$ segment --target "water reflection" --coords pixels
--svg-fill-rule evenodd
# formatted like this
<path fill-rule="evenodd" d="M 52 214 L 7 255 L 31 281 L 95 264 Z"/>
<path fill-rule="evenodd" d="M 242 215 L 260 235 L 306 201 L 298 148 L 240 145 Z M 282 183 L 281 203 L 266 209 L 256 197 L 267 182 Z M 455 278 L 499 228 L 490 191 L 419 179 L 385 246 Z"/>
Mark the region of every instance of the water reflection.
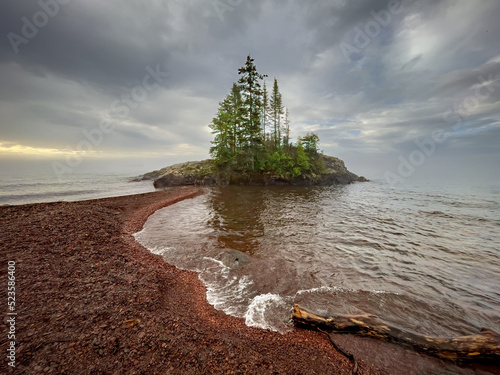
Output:
<path fill-rule="evenodd" d="M 325 189 L 314 187 L 264 187 L 229 186 L 218 188 L 213 188 L 209 193 L 207 202 L 213 213 L 206 224 L 213 228 L 217 241 L 217 247 L 239 250 L 253 256 L 261 250 L 263 246 L 268 247 L 270 238 L 266 237 L 266 231 L 272 230 L 284 236 L 291 236 L 295 234 L 283 230 L 290 227 L 289 222 L 294 222 L 295 229 L 297 221 L 301 221 L 309 229 L 317 224 L 315 216 L 321 212 L 323 208 L 321 204 Z M 313 215 L 298 215 L 294 207 L 302 207 L 307 206 Z"/>

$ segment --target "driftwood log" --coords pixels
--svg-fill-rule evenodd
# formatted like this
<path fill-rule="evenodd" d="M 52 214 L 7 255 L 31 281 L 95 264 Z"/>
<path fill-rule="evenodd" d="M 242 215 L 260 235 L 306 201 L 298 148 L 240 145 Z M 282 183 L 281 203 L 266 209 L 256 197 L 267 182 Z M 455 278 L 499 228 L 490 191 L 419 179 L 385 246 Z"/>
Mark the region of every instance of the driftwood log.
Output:
<path fill-rule="evenodd" d="M 325 330 L 338 333 L 349 333 L 376 338 L 410 347 L 414 350 L 447 360 L 468 361 L 492 361 L 500 364 L 500 335 L 492 330 L 484 328 L 477 335 L 463 336 L 452 338 L 436 338 L 412 333 L 389 325 L 374 315 L 342 315 L 327 317 L 318 316 L 306 310 L 295 304 L 293 310 L 293 320 L 298 326 L 320 330 Z"/>

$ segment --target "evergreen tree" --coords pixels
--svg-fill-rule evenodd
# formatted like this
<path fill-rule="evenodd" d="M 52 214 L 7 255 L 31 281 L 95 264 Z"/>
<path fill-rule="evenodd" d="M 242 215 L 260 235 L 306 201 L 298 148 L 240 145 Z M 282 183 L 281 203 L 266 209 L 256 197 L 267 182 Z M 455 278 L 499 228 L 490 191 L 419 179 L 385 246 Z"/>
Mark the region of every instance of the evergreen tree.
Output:
<path fill-rule="evenodd" d="M 239 87 L 234 83 L 231 91 L 222 102 L 219 103 L 219 109 L 217 115 L 209 126 L 215 136 L 212 142 L 214 146 L 210 148 L 210 153 L 218 165 L 222 165 L 231 164 L 234 160 L 237 153 L 241 148 L 242 140 L 242 101 Z"/>
<path fill-rule="evenodd" d="M 258 147 L 262 145 L 261 126 L 261 122 L 262 92 L 260 82 L 265 76 L 258 73 L 253 59 L 248 55 L 245 66 L 237 70 L 241 76 L 238 82 L 243 101 L 242 121 L 244 131 L 243 135 L 251 155 L 251 168 L 253 171 L 255 164 L 255 156 Z"/>
<path fill-rule="evenodd" d="M 311 158 L 315 158 L 319 153 L 319 138 L 317 134 L 313 133 L 307 133 L 306 136 L 300 137 L 298 139 L 299 143 L 303 146 L 304 150 L 308 155 Z"/>
<path fill-rule="evenodd" d="M 267 89 L 265 80 L 263 84 L 263 89 L 262 94 L 263 92 L 262 99 L 262 116 L 261 120 L 263 129 L 263 138 L 265 142 L 266 134 L 266 127 L 268 119 L 268 102 L 269 102 Z"/>
<path fill-rule="evenodd" d="M 287 148 L 289 147 L 290 139 L 290 130 L 289 111 L 287 107 L 285 110 L 284 129 L 284 144 L 286 147 Z"/>
<path fill-rule="evenodd" d="M 313 172 L 320 174 L 324 171 L 324 164 L 322 154 L 319 148 L 319 138 L 317 134 L 313 133 L 307 133 L 306 136 L 300 137 L 298 139 L 298 144 L 303 147 L 305 153 L 308 157 L 310 162 L 311 168 Z"/>
<path fill-rule="evenodd" d="M 229 98 L 230 98 L 230 111 L 231 115 L 230 120 L 231 121 L 229 126 L 232 128 L 231 138 L 232 142 L 232 149 L 235 155 L 237 151 L 241 150 L 244 136 L 243 121 L 243 116 L 242 99 L 240 90 L 239 86 L 235 82 L 233 84 Z"/>
<path fill-rule="evenodd" d="M 281 115 L 283 115 L 283 106 L 281 93 L 279 91 L 278 83 L 276 77 L 274 80 L 273 91 L 272 91 L 269 103 L 269 112 L 274 128 L 273 138 L 276 150 L 281 146 Z"/>
<path fill-rule="evenodd" d="M 246 65 L 238 70 L 240 77 L 238 84 L 234 83 L 230 92 L 219 105 L 219 109 L 210 126 L 214 135 L 210 152 L 217 166 L 228 171 L 237 169 L 245 172 L 259 170 L 275 173 L 286 178 L 295 178 L 306 173 L 321 174 L 324 170 L 323 158 L 318 146 L 319 138 L 316 134 L 310 133 L 298 138 L 297 144 L 291 144 L 290 139 L 290 125 L 288 108 L 285 112 L 276 77 L 270 96 L 265 85 L 261 90 L 260 82 L 265 76 L 258 73 L 252 58 L 248 55 Z M 271 135 L 269 142 L 265 142 L 267 124 L 272 128 L 268 131 Z"/>
<path fill-rule="evenodd" d="M 296 166 L 293 169 L 293 175 L 294 177 L 298 176 L 303 173 L 308 172 L 309 172 L 311 167 L 310 163 L 310 159 L 308 155 L 306 153 L 301 143 L 298 143 L 297 148 L 296 162 Z"/>

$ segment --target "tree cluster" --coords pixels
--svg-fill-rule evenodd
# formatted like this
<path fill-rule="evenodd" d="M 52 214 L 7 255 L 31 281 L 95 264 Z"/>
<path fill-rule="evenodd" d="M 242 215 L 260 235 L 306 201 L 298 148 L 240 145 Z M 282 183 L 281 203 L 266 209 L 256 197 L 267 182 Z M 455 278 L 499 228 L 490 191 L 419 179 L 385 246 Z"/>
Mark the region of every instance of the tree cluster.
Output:
<path fill-rule="evenodd" d="M 298 138 L 297 144 L 290 142 L 290 123 L 288 111 L 284 106 L 277 79 L 274 79 L 272 91 L 268 92 L 265 82 L 261 83 L 268 76 L 258 73 L 253 59 L 248 55 L 245 65 L 238 70 L 240 77 L 237 83 L 233 83 L 230 92 L 219 105 L 218 112 L 209 125 L 214 136 L 210 153 L 216 164 L 220 169 L 235 170 L 247 172 L 269 172 L 287 177 L 297 177 L 308 173 L 319 174 L 323 172 L 322 156 L 319 150 L 319 137 L 313 133 Z"/>

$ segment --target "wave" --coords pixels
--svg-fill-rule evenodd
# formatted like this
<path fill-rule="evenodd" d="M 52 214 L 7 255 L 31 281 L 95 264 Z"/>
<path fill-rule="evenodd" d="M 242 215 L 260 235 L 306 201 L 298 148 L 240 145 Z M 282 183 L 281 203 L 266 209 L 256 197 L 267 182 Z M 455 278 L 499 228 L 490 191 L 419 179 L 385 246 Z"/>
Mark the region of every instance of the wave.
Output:
<path fill-rule="evenodd" d="M 255 327 L 272 330 L 283 334 L 290 331 L 293 325 L 291 318 L 291 297 L 284 297 L 277 294 L 269 293 L 259 295 L 253 298 L 244 316 L 246 325 L 251 327 Z"/>
<path fill-rule="evenodd" d="M 447 214 L 441 211 L 418 211 L 421 213 L 428 215 L 441 217 L 446 218 L 453 218 L 454 216 Z"/>

